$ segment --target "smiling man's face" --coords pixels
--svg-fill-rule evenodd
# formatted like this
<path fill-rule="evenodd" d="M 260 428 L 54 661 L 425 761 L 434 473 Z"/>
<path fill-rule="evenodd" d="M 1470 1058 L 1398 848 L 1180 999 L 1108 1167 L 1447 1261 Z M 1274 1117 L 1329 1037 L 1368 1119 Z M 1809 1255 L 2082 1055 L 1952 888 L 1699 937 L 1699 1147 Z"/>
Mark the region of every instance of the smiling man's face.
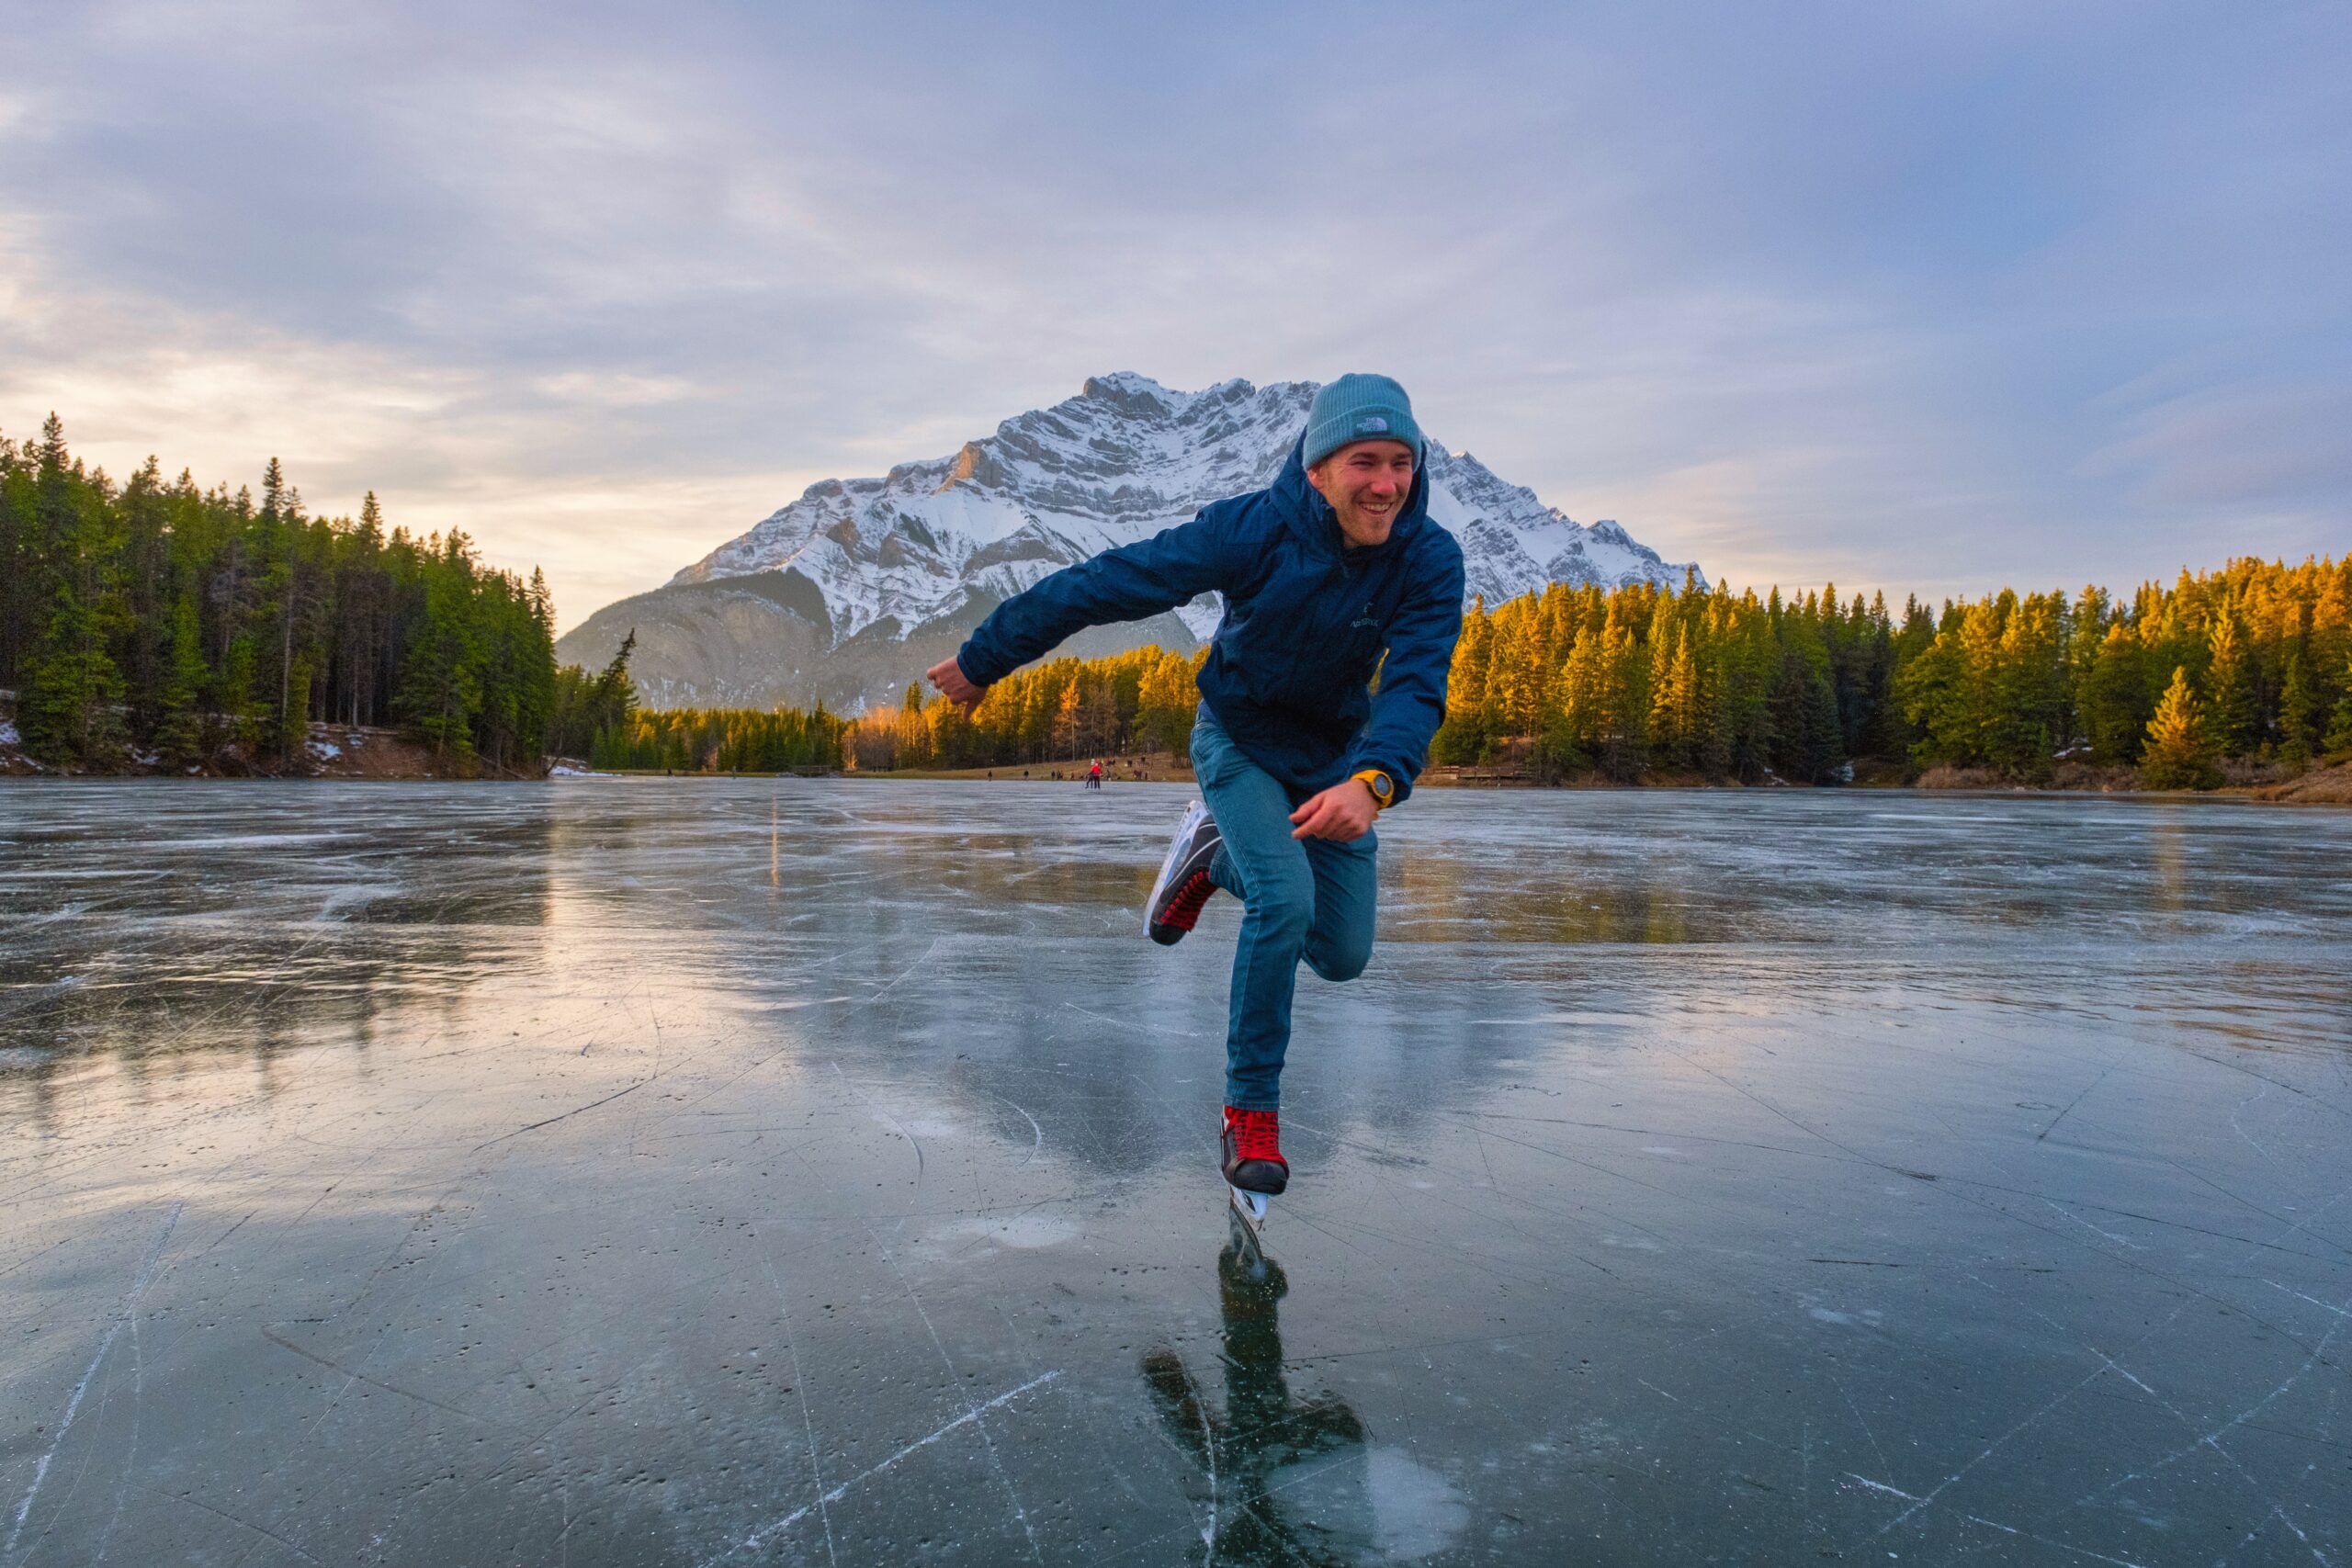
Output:
<path fill-rule="evenodd" d="M 1310 482 L 1332 506 L 1348 546 L 1351 547 L 1376 546 L 1386 540 L 1409 495 L 1414 477 L 1414 455 L 1410 446 L 1396 440 L 1377 439 L 1353 442 L 1334 451 L 1306 471 Z"/>

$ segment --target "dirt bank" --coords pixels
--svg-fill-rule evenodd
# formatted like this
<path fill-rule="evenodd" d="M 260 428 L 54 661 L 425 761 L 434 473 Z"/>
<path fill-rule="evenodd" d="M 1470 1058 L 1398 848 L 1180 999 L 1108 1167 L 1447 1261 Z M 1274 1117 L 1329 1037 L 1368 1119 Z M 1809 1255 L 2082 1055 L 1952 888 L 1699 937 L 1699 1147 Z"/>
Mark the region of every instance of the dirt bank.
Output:
<path fill-rule="evenodd" d="M 2253 790 L 2252 796 L 2258 800 L 2295 804 L 2352 806 L 2352 761 L 2333 767 L 2313 770 L 2290 780 Z"/>
<path fill-rule="evenodd" d="M 127 747 L 119 767 L 102 770 L 60 769 L 40 762 L 24 753 L 17 727 L 0 708 L 0 777 L 109 776 L 168 776 L 375 779 L 423 779 L 464 777 L 531 778 L 545 776 L 542 768 L 522 772 L 479 767 L 464 772 L 398 730 L 359 726 L 311 724 L 301 753 L 291 759 L 249 756 L 242 747 L 227 746 L 209 764 L 169 769 L 153 754 Z"/>

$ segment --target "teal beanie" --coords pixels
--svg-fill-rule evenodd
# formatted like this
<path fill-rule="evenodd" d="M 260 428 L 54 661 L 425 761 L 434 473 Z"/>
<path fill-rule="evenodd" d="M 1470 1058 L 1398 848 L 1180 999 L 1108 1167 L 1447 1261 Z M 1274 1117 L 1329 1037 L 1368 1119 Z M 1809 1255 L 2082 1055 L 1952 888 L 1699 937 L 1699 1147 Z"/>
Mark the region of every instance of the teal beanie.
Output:
<path fill-rule="evenodd" d="M 1344 446 L 1364 439 L 1397 440 L 1411 447 L 1417 468 L 1424 458 L 1423 439 L 1404 389 L 1391 378 L 1370 374 L 1346 374 L 1320 389 L 1310 404 L 1304 440 L 1303 464 L 1311 467 Z"/>

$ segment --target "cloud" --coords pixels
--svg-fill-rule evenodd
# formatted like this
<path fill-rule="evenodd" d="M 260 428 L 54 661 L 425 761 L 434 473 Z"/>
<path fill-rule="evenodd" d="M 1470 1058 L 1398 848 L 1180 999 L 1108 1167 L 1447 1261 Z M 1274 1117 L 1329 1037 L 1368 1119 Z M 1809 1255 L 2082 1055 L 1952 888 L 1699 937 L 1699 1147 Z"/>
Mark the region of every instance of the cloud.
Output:
<path fill-rule="evenodd" d="M 1973 592 L 2006 581 L 2133 577 L 2232 549 L 2339 548 L 2351 486 L 2329 434 L 2351 366 L 2352 114 L 2335 85 L 2352 59 L 2352 22 L 2320 8 L 2223 16 L 2192 7 L 1917 6 L 1831 17 L 1796 8 L 1601 6 L 1562 14 L 1464 3 L 1440 27 L 1401 4 L 1140 12 L 879 4 L 822 14 L 598 4 L 530 16 L 441 4 L 372 10 L 182 2 L 41 10 L 16 36 L 45 69 L 0 93 L 0 421 L 27 428 L 54 404 L 84 445 L 248 474 L 272 451 L 339 507 L 370 483 L 515 557 L 543 548 L 568 622 L 620 588 L 650 586 L 820 477 L 934 455 L 1114 367 L 1187 386 L 1385 367 L 1408 380 L 1439 434 L 1581 518 L 1614 514 L 1644 541 L 1724 576 Z"/>
<path fill-rule="evenodd" d="M 2304 382 L 2267 378 L 2246 383 L 2197 386 L 2132 414 L 2121 437 L 2088 455 L 2082 466 L 2092 477 L 2120 476 L 2151 505 L 2183 508 L 2248 506 L 2326 514 L 2352 540 L 2352 521 L 2342 512 L 2342 501 L 2352 490 L 2352 388 L 2340 381 Z"/>
<path fill-rule="evenodd" d="M 616 458 L 601 449 L 616 416 L 695 398 L 684 378 L 578 371 L 526 377 L 385 348 L 257 331 L 243 321 L 113 296 L 94 303 L 29 265 L 10 225 L 0 223 L 0 301 L 39 301 L 0 315 L 0 410 L 21 411 L 12 433 L 26 435 L 51 408 L 68 416 L 68 441 L 84 459 L 124 476 L 153 453 L 205 485 L 255 483 L 268 457 L 280 457 L 314 514 L 352 515 L 373 489 L 392 523 L 418 534 L 462 529 L 474 537 L 490 564 L 524 574 L 544 567 L 564 624 L 667 577 L 692 552 L 705 551 L 821 474 L 770 468 L 649 473 L 627 450 Z"/>

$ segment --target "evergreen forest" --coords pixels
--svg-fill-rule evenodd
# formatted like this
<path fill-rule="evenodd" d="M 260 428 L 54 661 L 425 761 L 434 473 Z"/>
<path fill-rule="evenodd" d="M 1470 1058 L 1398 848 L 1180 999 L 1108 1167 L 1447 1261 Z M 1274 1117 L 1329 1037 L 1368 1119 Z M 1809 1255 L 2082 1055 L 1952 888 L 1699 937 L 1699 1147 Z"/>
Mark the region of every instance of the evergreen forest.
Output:
<path fill-rule="evenodd" d="M 1881 595 L 1842 602 L 1834 587 L 1794 599 L 1709 590 L 1553 588 L 1466 617 L 1435 760 L 1467 764 L 1515 750 L 1552 777 L 1589 771 L 1624 783 L 1653 775 L 1711 781 L 1829 783 L 1858 768 L 1905 778 L 1936 767 L 1978 770 L 2015 782 L 2049 783 L 2061 767 L 2147 767 L 2169 782 L 2207 782 L 2221 761 L 2261 760 L 2297 764 L 2352 751 L 2352 557 L 2289 566 L 2249 558 L 2119 596 L 2103 590 L 1995 594 L 1931 610 L 1913 598 L 1895 615 Z"/>
<path fill-rule="evenodd" d="M 17 739 L 27 754 L 47 764 L 102 773 L 135 764 L 184 772 L 267 772 L 300 760 L 312 722 L 401 727 L 454 773 L 536 771 L 551 739 L 586 737 L 627 710 L 626 682 L 555 669 L 552 607 L 544 581 L 483 568 L 463 533 L 417 538 L 386 524 L 371 491 L 356 518 L 311 516 L 273 457 L 257 498 L 246 488 L 200 490 L 187 471 L 167 480 L 153 457 L 122 482 L 71 456 L 54 413 L 33 444 L 0 438 L 0 688 L 15 692 Z"/>
<path fill-rule="evenodd" d="M 1881 595 L 1734 593 L 1727 589 L 1558 586 L 1468 613 L 1453 663 L 1446 717 L 1431 750 L 1436 763 L 1511 765 L 1543 780 L 1834 783 L 1856 775 L 1907 779 L 1937 767 L 1978 770 L 2013 782 L 2051 783 L 2064 769 L 2139 767 L 2152 787 L 2211 785 L 2232 759 L 2298 763 L 2352 755 L 2352 557 L 2288 566 L 2248 558 L 2120 597 L 2105 590 L 1995 594 L 1930 609 L 1913 598 L 1894 613 Z M 971 716 L 910 686 L 904 703 L 868 714 L 845 728 L 845 761 L 854 768 L 997 767 L 1185 746 L 1199 660 L 1147 649 L 1102 660 L 1042 662 L 997 684 Z"/>

